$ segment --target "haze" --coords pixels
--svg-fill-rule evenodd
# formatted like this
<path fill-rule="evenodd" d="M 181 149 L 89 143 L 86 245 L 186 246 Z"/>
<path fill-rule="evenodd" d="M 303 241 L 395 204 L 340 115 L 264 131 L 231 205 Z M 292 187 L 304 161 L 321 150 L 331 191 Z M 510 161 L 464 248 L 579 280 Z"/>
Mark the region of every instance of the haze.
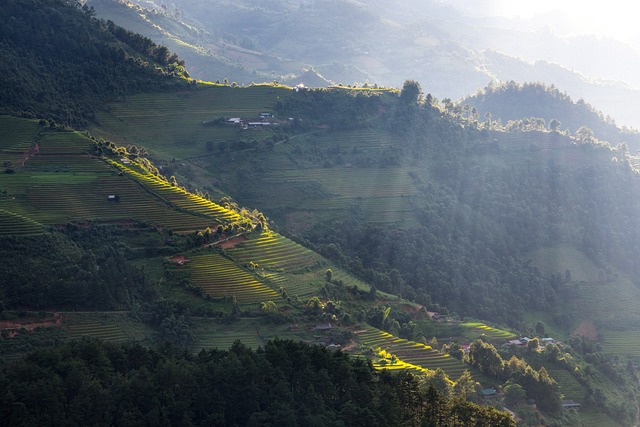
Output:
<path fill-rule="evenodd" d="M 556 1 L 552 0 L 526 1 L 492 0 L 485 0 L 471 2 L 464 0 L 450 0 L 445 1 L 460 10 L 473 15 L 488 17 L 502 17 L 516 20 L 522 25 L 544 26 L 549 27 L 563 35 L 580 35 L 591 34 L 610 37 L 625 41 L 637 43 L 638 39 L 637 18 L 640 9 L 640 5 L 622 0 L 615 0 L 604 2 L 572 0 Z"/>

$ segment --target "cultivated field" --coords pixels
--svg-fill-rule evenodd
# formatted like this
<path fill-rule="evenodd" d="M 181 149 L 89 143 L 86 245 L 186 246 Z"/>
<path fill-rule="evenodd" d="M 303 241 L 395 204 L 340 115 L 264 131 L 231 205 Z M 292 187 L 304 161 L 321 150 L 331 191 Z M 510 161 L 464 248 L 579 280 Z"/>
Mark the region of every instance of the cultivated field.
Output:
<path fill-rule="evenodd" d="M 281 235 L 269 230 L 266 230 L 255 236 L 251 236 L 248 240 L 244 241 L 235 247 L 226 250 L 226 253 L 233 258 L 244 264 L 255 263 L 259 269 L 290 271 L 293 272 L 313 267 L 323 262 L 323 258 L 306 248 Z"/>
<path fill-rule="evenodd" d="M 252 274 L 241 268 L 234 262 L 214 252 L 209 253 L 189 255 L 190 261 L 183 267 L 171 267 L 178 269 L 185 269 L 191 273 L 191 282 L 202 288 L 204 292 L 214 298 L 230 300 L 234 297 L 241 303 L 257 303 L 270 300 L 276 300 L 280 298 L 277 292 L 256 279 Z"/>
<path fill-rule="evenodd" d="M 240 128 L 232 126 L 218 127 L 203 126 L 203 122 L 210 121 L 220 116 L 229 117 L 257 118 L 261 112 L 273 112 L 273 106 L 279 96 L 290 93 L 288 89 L 257 85 L 245 88 L 234 88 L 226 86 L 202 86 L 199 90 L 174 93 L 142 94 L 128 97 L 120 102 L 110 104 L 109 111 L 98 114 L 99 127 L 91 130 L 93 134 L 105 137 L 123 145 L 129 144 L 133 141 L 164 157 L 181 159 L 206 155 L 205 142 L 237 141 Z"/>
<path fill-rule="evenodd" d="M 472 340 L 476 339 L 482 335 L 487 336 L 491 340 L 506 340 L 515 338 L 517 336 L 512 332 L 508 331 L 497 328 L 491 327 L 479 322 L 466 322 L 459 325 L 464 328 L 465 328 L 464 333 L 465 336 Z"/>
<path fill-rule="evenodd" d="M 398 338 L 388 333 L 366 325 L 354 333 L 362 346 L 372 348 L 375 352 L 379 349 L 384 350 L 388 353 L 395 356 L 399 359 L 399 363 L 393 364 L 375 364 L 376 368 L 383 369 L 399 369 L 410 368 L 413 366 L 423 369 L 433 370 L 440 368 L 446 373 L 449 378 L 455 381 L 461 376 L 464 371 L 470 368 L 458 360 L 448 355 L 439 353 L 438 351 L 429 346 L 404 339 Z"/>
<path fill-rule="evenodd" d="M 602 333 L 603 336 L 602 341 L 602 347 L 604 352 L 622 356 L 630 356 L 636 358 L 640 358 L 640 330 L 630 330 L 626 331 L 607 331 Z"/>

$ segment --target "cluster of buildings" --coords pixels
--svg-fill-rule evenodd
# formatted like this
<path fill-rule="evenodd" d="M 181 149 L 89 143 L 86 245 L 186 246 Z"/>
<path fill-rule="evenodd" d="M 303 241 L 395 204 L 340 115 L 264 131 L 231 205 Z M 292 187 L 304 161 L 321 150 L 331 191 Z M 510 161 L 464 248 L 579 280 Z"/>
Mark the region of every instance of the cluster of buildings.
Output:
<path fill-rule="evenodd" d="M 264 112 L 259 114 L 259 121 L 251 121 L 238 117 L 228 118 L 227 123 L 235 125 L 240 125 L 243 129 L 256 128 L 268 126 L 275 124 L 269 120 L 273 118 L 273 114 L 268 112 Z"/>

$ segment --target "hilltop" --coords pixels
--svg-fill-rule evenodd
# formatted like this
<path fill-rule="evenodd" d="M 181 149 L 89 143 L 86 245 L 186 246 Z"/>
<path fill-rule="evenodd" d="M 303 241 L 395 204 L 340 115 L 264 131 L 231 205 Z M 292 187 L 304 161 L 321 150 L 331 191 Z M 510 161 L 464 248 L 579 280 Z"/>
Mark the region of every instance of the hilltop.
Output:
<path fill-rule="evenodd" d="M 576 102 L 570 97 L 553 86 L 548 86 L 538 83 L 531 83 L 519 84 L 512 81 L 504 84 L 490 86 L 460 101 L 459 105 L 467 105 L 476 110 L 479 117 L 484 118 L 490 117 L 495 121 L 500 120 L 503 125 L 509 126 L 508 121 L 518 121 L 524 119 L 543 119 L 548 127 L 555 120 L 556 131 L 568 130 L 570 134 L 575 134 L 581 127 L 587 127 L 593 132 L 595 137 L 614 145 L 626 142 L 635 153 L 640 147 L 640 137 L 637 131 L 624 127 L 618 127 L 614 119 L 610 116 L 605 117 L 603 113 L 596 110 L 581 99 Z"/>

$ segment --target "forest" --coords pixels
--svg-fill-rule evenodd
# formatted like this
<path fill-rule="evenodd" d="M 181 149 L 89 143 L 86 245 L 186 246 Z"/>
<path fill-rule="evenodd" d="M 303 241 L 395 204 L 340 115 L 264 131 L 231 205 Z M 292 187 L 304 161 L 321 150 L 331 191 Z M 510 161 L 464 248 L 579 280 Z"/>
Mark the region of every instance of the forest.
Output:
<path fill-rule="evenodd" d="M 510 415 L 488 406 L 479 406 L 459 398 L 445 399 L 433 383 L 427 384 L 408 372 L 397 375 L 375 371 L 369 361 L 353 359 L 344 353 L 292 341 L 276 340 L 254 351 L 237 341 L 228 351 L 210 350 L 193 355 L 168 346 L 155 351 L 137 344 L 117 345 L 86 339 L 34 352 L 22 360 L 4 365 L 0 371 L 0 413 L 4 422 L 10 425 L 191 425 L 224 426 L 402 426 L 406 425 L 511 427 L 516 425 Z"/>
<path fill-rule="evenodd" d="M 93 9 L 87 7 L 77 8 L 73 3 L 60 0 L 6 0 L 0 9 L 0 46 L 4 59 L 0 68 L 3 77 L 0 81 L 0 112 L 24 116 L 52 119 L 59 123 L 77 127 L 84 126 L 95 119 L 95 108 L 102 102 L 124 94 L 179 85 L 181 80 L 169 78 L 173 76 L 187 76 L 183 62 L 169 52 L 166 47 L 157 45 L 149 39 L 132 33 L 110 22 L 98 20 Z"/>

